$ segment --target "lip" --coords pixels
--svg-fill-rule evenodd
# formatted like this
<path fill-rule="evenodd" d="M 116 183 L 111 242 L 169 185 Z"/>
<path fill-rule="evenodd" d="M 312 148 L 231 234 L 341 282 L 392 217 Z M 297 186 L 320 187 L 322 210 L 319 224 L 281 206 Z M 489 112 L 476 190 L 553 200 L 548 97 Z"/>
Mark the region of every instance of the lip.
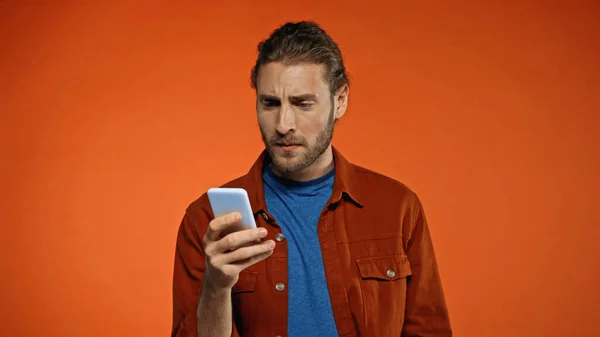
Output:
<path fill-rule="evenodd" d="M 292 151 L 297 149 L 301 147 L 301 145 L 295 144 L 286 145 L 282 144 L 280 144 L 276 145 L 284 150 L 288 151 Z"/>

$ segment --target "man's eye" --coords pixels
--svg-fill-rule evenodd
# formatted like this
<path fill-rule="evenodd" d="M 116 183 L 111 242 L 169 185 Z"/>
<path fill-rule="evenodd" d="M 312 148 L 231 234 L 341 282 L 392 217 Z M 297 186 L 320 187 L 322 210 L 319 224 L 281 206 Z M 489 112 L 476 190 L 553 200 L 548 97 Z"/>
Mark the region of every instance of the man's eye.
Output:
<path fill-rule="evenodd" d="M 310 103 L 306 102 L 302 102 L 298 104 L 299 107 L 304 108 L 308 108 L 312 105 Z"/>
<path fill-rule="evenodd" d="M 275 107 L 279 105 L 279 103 L 278 101 L 270 100 L 265 100 L 261 103 L 266 107 Z"/>

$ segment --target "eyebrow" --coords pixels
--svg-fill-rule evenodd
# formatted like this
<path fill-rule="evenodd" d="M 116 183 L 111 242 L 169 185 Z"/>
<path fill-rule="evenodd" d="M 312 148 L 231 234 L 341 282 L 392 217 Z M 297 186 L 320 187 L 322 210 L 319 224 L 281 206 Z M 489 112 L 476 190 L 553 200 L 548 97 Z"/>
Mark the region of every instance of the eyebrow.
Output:
<path fill-rule="evenodd" d="M 300 95 L 290 96 L 289 100 L 294 101 L 318 101 L 317 96 L 318 95 L 312 94 L 302 94 Z M 277 101 L 281 100 L 277 97 L 272 95 L 265 94 L 261 94 L 259 97 L 260 100 L 264 100 Z"/>

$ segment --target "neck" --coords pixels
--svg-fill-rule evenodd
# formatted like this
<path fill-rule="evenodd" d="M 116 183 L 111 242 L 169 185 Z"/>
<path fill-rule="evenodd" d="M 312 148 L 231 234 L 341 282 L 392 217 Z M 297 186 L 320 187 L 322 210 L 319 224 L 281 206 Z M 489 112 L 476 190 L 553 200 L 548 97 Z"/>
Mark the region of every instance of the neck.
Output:
<path fill-rule="evenodd" d="M 311 165 L 303 170 L 298 172 L 285 173 L 281 172 L 275 168 L 271 167 L 274 174 L 284 178 L 296 181 L 308 181 L 319 178 L 324 175 L 331 170 L 334 166 L 333 152 L 330 144 L 323 154 Z"/>

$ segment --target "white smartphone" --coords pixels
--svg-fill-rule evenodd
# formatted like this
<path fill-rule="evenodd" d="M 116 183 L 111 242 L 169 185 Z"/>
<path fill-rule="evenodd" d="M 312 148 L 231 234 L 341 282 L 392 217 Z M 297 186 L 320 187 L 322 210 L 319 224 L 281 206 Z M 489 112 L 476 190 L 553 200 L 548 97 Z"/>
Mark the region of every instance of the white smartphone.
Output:
<path fill-rule="evenodd" d="M 225 235 L 236 231 L 254 228 L 257 228 L 247 192 L 244 188 L 210 188 L 207 193 L 214 216 L 216 217 L 234 212 L 239 212 L 242 217 L 241 221 L 227 229 L 223 234 Z"/>

